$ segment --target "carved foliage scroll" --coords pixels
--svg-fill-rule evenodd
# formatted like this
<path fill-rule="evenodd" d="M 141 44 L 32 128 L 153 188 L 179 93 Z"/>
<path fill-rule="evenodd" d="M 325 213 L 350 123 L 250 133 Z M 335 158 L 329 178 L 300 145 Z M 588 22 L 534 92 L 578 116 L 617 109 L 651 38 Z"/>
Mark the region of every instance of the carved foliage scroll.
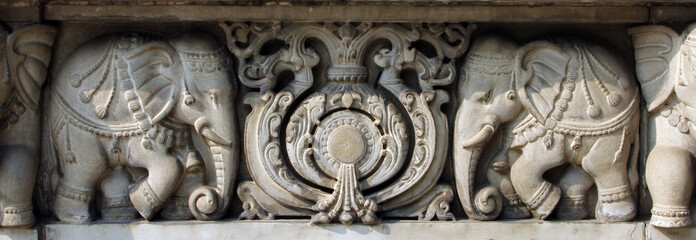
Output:
<path fill-rule="evenodd" d="M 228 47 L 239 59 L 238 78 L 245 86 L 259 90 L 245 95 L 245 103 L 251 105 L 252 111 L 247 117 L 244 130 L 246 160 L 254 181 L 241 183 L 238 192 L 245 204 L 244 218 L 272 218 L 276 216 L 311 216 L 314 223 L 327 223 L 337 220 L 347 225 L 357 220 L 370 224 L 379 221 L 379 216 L 453 219 L 448 210 L 453 194 L 450 186 L 436 184 L 444 165 L 448 130 L 440 106 L 449 100 L 447 93 L 432 87 L 449 85 L 455 78 L 454 59 L 466 51 L 473 26 L 433 24 L 414 25 L 361 23 L 291 24 L 272 23 L 266 24 L 221 24 L 228 39 Z M 417 73 L 417 88 L 405 84 L 400 75 L 408 69 Z M 417 42 L 430 45 L 435 50 L 427 55 L 415 46 Z"/>

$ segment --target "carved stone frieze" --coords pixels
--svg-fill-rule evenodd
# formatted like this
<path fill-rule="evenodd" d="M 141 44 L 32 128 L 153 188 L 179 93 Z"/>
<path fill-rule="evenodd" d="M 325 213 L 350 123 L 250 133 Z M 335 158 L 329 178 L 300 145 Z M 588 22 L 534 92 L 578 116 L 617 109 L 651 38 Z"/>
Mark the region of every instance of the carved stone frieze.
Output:
<path fill-rule="evenodd" d="M 693 222 L 690 206 L 694 185 L 693 157 L 696 152 L 696 109 L 696 98 L 694 94 L 696 83 L 696 24 L 692 24 L 685 29 L 681 35 L 666 26 L 652 25 L 629 28 L 628 33 L 632 36 L 635 49 L 636 70 L 651 122 L 654 126 L 654 131 L 648 133 L 648 141 L 653 147 L 650 151 L 646 164 L 645 177 L 653 200 L 651 224 L 657 227 L 672 228 L 690 226 Z"/>
<path fill-rule="evenodd" d="M 446 92 L 433 87 L 451 84 L 455 77 L 454 59 L 466 51 L 473 26 L 434 24 L 378 24 L 366 23 L 284 24 L 280 23 L 258 24 L 220 23 L 227 36 L 229 50 L 238 58 L 238 78 L 245 86 L 256 89 L 245 96 L 245 102 L 253 109 L 246 119 L 244 130 L 246 161 L 253 180 L 239 185 L 239 194 L 244 203 L 242 218 L 273 218 L 279 216 L 310 216 L 313 223 L 341 222 L 348 225 L 356 220 L 373 225 L 382 217 L 417 217 L 422 220 L 454 218 L 448 211 L 453 193 L 450 186 L 436 184 L 445 164 L 448 141 L 446 119 L 439 107 L 450 100 Z M 417 73 L 417 87 L 405 84 L 401 74 L 407 70 Z M 434 51 L 430 57 L 415 45 L 426 44 Z"/>
<path fill-rule="evenodd" d="M 267 1 L 256 2 L 100 1 L 85 3 L 49 0 L 0 4 L 0 235 L 27 230 L 40 238 L 61 239 L 76 231 L 93 233 L 118 227 L 122 238 L 142 237 L 128 234 L 171 228 L 161 236 L 178 238 L 202 232 L 214 237 L 248 238 L 267 226 L 298 229 L 287 236 L 322 237 L 321 230 L 344 236 L 401 236 L 428 231 L 435 237 L 455 234 L 500 239 L 515 234 L 543 237 L 570 230 L 573 237 L 657 239 L 661 236 L 681 239 L 696 234 L 694 190 L 696 183 L 696 25 L 689 11 L 696 8 L 680 1 L 605 4 L 574 0 L 567 3 L 460 1 L 444 4 L 437 1 L 393 2 L 347 1 L 328 4 Z M 289 15 L 256 16 L 262 12 L 285 12 Z M 613 8 L 630 15 L 606 16 Z M 454 9 L 473 11 L 459 14 Z"/>
<path fill-rule="evenodd" d="M 545 219 L 555 210 L 557 217 L 563 219 L 583 219 L 589 215 L 585 203 L 590 188 L 595 184 L 599 193 L 594 217 L 606 221 L 630 221 L 637 213 L 634 192 L 638 183 L 637 170 L 637 144 L 639 117 L 639 94 L 630 69 L 616 55 L 600 45 L 578 38 L 560 37 L 545 41 L 536 41 L 520 46 L 511 40 L 498 35 L 489 35 L 476 38 L 462 68 L 459 99 L 460 103 L 455 122 L 453 151 L 455 176 L 460 199 L 469 218 L 480 220 L 493 220 L 502 213 L 509 218 L 522 218 L 531 217 Z M 568 165 L 554 184 L 545 178 L 545 173 L 564 164 Z M 489 159 L 481 159 L 482 152 L 487 145 L 496 143 L 499 152 Z M 488 184 L 481 184 L 477 172 L 487 172 Z M 490 141 L 497 130 L 502 132 L 502 142 Z"/>

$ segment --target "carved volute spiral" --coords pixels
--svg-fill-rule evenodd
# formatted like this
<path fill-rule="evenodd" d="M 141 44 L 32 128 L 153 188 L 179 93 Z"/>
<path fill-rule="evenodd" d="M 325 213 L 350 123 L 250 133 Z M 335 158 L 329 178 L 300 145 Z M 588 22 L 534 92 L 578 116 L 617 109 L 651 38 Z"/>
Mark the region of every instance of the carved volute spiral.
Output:
<path fill-rule="evenodd" d="M 448 101 L 447 94 L 432 87 L 451 83 L 454 77 L 454 62 L 443 63 L 444 59 L 460 55 L 467 48 L 469 32 L 474 28 L 457 25 L 407 25 L 337 24 L 328 23 L 323 25 L 305 24 L 284 25 L 280 24 L 263 25 L 221 24 L 228 36 L 228 47 L 239 59 L 239 78 L 244 85 L 261 90 L 247 94 L 245 101 L 253 107 L 246 123 L 247 159 L 254 183 L 242 183 L 239 194 L 248 205 L 263 209 L 247 209 L 243 216 L 254 218 L 253 212 L 275 212 L 283 215 L 312 216 L 313 223 L 327 223 L 337 220 L 347 225 L 357 220 L 370 224 L 379 221 L 378 212 L 385 212 L 384 216 L 411 217 L 434 214 L 399 210 L 410 205 L 445 205 L 445 209 L 451 198 L 437 198 L 436 202 L 418 202 L 418 197 L 433 192 L 451 192 L 451 186 L 436 187 L 435 184 L 443 166 L 447 142 L 445 120 L 439 106 Z M 413 89 L 404 84 L 399 74 L 405 69 L 414 69 L 418 74 L 421 90 Z M 427 57 L 411 45 L 421 39 L 437 49 L 435 57 Z M 280 40 L 285 46 L 274 52 L 261 49 L 269 43 Z M 276 210 L 262 202 L 281 202 L 290 209 Z M 290 81 L 280 78 L 282 72 L 292 72 L 295 78 Z M 442 38 L 446 35 L 460 43 L 454 46 Z M 380 68 L 381 74 L 370 72 L 369 63 Z M 438 218 L 451 219 L 451 214 L 438 212 Z M 261 194 L 250 190 L 258 188 L 268 195 L 269 200 Z M 313 73 L 317 69 L 326 69 L 320 77 Z M 375 82 L 385 90 L 378 90 L 370 83 Z M 282 89 L 275 93 L 278 84 L 283 84 Z M 246 48 L 239 47 L 241 42 Z"/>

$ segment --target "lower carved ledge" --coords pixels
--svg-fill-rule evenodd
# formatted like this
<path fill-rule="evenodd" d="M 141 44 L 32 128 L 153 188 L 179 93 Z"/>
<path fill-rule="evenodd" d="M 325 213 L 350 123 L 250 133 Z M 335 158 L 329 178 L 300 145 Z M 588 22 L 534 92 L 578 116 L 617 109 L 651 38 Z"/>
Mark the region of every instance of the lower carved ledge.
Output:
<path fill-rule="evenodd" d="M 358 224 L 352 225 L 333 224 L 315 225 L 309 224 L 307 220 L 231 220 L 213 222 L 191 221 L 160 221 L 151 222 L 139 221 L 121 224 L 97 221 L 89 225 L 80 225 L 53 223 L 37 226 L 31 229 L 0 229 L 0 239 L 69 239 L 73 240 L 86 239 L 154 239 L 217 239 L 387 239 L 446 239 L 455 236 L 459 239 L 509 239 L 517 237 L 524 239 L 696 239 L 696 228 L 670 229 L 657 229 L 642 221 L 621 223 L 605 223 L 594 220 L 572 221 L 542 221 L 528 220 L 485 222 L 464 220 L 460 221 L 434 222 L 422 222 L 411 220 L 393 221 L 387 220 L 380 224 L 370 226 Z M 39 231 L 44 233 L 39 236 Z"/>

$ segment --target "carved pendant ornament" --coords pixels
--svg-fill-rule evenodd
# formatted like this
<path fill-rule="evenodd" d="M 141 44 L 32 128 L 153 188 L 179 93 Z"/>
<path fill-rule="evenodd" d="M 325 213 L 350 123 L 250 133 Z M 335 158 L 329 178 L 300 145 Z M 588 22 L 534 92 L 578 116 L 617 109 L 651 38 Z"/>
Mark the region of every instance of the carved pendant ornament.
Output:
<path fill-rule="evenodd" d="M 349 225 L 358 220 L 367 224 L 375 224 L 382 217 L 417 217 L 424 220 L 453 218 L 448 209 L 453 196 L 451 186 L 436 184 L 446 160 L 448 128 L 440 106 L 449 100 L 447 93 L 433 87 L 451 84 L 455 76 L 454 59 L 466 51 L 472 26 L 442 25 L 351 24 L 221 24 L 226 33 L 229 48 L 239 60 L 238 76 L 243 85 L 260 90 L 246 94 L 245 101 L 253 110 L 247 117 L 244 129 L 246 161 L 254 181 L 241 183 L 237 191 L 244 203 L 243 218 L 273 218 L 277 216 L 310 216 L 313 223 L 341 222 Z M 400 77 L 405 70 L 416 71 L 418 87 L 407 86 Z M 420 40 L 435 49 L 435 56 L 429 57 L 412 45 Z M 275 52 L 269 53 L 264 47 L 271 43 L 283 45 Z M 286 73 L 291 73 L 291 78 L 281 78 Z"/>

